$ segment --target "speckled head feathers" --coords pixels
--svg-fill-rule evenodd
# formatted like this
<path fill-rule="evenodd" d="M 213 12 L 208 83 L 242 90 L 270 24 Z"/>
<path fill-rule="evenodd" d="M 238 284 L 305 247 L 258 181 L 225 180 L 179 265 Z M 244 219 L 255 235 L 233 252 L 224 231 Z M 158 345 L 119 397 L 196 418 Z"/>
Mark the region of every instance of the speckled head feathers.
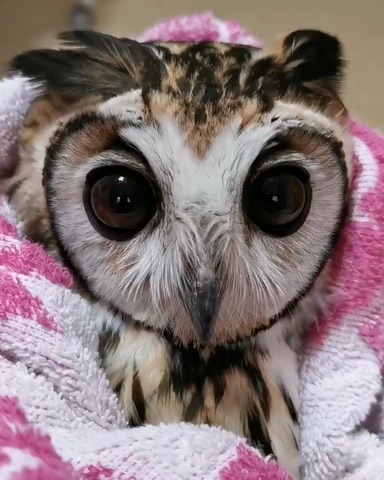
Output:
<path fill-rule="evenodd" d="M 336 38 L 318 31 L 302 30 L 290 34 L 275 48 L 275 52 L 267 55 L 259 49 L 246 46 L 215 43 L 141 43 L 128 39 L 119 39 L 108 35 L 92 32 L 71 32 L 60 35 L 61 45 L 59 50 L 40 50 L 23 54 L 15 58 L 12 64 L 13 69 L 44 83 L 48 91 L 57 101 L 74 102 L 104 100 L 133 91 L 140 90 L 144 104 L 146 118 L 156 120 L 156 111 L 164 109 L 173 114 L 182 129 L 186 130 L 190 143 L 200 156 L 204 155 L 213 138 L 235 112 L 243 111 L 244 123 L 254 120 L 272 109 L 276 100 L 284 98 L 295 99 L 308 105 L 315 106 L 328 115 L 341 114 L 345 117 L 344 108 L 338 96 L 344 65 L 341 45 Z"/>

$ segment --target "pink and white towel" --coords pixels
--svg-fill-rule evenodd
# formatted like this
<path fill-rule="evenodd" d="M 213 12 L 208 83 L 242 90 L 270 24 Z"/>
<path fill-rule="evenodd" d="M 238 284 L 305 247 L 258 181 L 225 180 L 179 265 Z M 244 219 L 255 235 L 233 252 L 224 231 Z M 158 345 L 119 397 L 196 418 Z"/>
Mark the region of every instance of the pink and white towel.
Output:
<path fill-rule="evenodd" d="M 273 459 L 264 459 L 242 439 L 220 429 L 205 426 L 177 425 L 128 429 L 117 400 L 98 364 L 96 324 L 109 314 L 99 306 L 92 306 L 71 291 L 72 279 L 69 273 L 48 256 L 40 247 L 23 238 L 9 205 L 1 198 L 0 213 L 0 480 L 257 480 L 290 480 Z M 332 308 L 308 336 L 302 372 L 301 447 L 304 465 L 302 475 L 304 480 L 384 480 L 384 419 L 383 410 L 384 330 L 384 137 L 352 121 L 355 151 L 355 172 L 351 214 L 332 262 L 332 284 L 334 295 Z M 216 40 L 250 44 L 259 42 L 234 22 L 221 22 L 209 14 L 174 19 L 145 32 L 141 39 Z M 15 143 L 18 129 L 34 92 L 25 79 L 15 78 L 0 81 L 0 179 L 15 163 Z"/>

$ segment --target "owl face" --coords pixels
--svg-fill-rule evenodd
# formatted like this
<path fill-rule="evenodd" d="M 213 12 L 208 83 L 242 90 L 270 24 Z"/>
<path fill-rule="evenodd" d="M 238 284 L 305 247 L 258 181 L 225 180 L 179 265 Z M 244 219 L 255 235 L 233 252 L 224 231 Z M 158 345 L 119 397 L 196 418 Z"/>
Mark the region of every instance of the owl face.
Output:
<path fill-rule="evenodd" d="M 216 44 L 143 44 L 94 33 L 73 33 L 64 37 L 71 47 L 60 50 L 32 52 L 16 57 L 13 68 L 45 84 L 42 98 L 36 102 L 34 115 L 48 104 L 55 111 L 30 141 L 44 145 L 44 188 L 51 227 L 62 254 L 92 294 L 135 321 L 162 331 L 166 330 L 185 343 L 221 343 L 254 333 L 290 312 L 307 295 L 329 259 L 340 228 L 348 187 L 350 156 L 345 109 L 337 94 L 342 64 L 339 41 L 327 34 L 301 30 L 286 37 L 276 53 L 268 54 L 250 47 Z"/>

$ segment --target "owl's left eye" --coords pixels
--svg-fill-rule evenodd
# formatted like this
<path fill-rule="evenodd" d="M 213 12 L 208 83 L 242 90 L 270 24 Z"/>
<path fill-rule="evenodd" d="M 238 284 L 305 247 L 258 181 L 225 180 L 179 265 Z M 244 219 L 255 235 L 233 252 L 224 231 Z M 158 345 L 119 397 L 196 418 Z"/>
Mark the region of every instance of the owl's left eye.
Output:
<path fill-rule="evenodd" d="M 86 212 L 89 219 L 94 228 L 103 236 L 111 240 L 122 241 L 130 239 L 145 227 L 156 213 L 157 198 L 149 181 L 141 173 L 122 167 L 112 166 L 99 168 L 91 171 L 87 176 L 83 199 Z"/>
<path fill-rule="evenodd" d="M 309 173 L 301 167 L 286 165 L 281 165 L 266 170 L 259 174 L 254 178 L 247 182 L 244 193 L 244 201 L 245 212 L 248 218 L 260 229 L 268 234 L 279 237 L 283 237 L 294 233 L 302 226 L 308 215 L 311 203 L 312 192 L 310 182 Z"/>

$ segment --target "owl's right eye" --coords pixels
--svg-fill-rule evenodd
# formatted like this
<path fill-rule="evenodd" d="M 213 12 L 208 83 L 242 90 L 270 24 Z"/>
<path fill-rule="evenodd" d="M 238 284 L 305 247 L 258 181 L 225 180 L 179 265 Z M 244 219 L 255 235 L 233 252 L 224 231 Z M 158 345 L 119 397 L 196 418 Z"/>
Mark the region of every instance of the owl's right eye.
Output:
<path fill-rule="evenodd" d="M 117 241 L 123 241 L 128 240 L 142 230 L 150 221 L 156 213 L 157 201 L 156 194 L 149 181 L 139 172 L 121 166 L 109 166 L 93 170 L 87 175 L 83 198 L 85 209 L 89 220 L 95 229 L 106 238 Z"/>

